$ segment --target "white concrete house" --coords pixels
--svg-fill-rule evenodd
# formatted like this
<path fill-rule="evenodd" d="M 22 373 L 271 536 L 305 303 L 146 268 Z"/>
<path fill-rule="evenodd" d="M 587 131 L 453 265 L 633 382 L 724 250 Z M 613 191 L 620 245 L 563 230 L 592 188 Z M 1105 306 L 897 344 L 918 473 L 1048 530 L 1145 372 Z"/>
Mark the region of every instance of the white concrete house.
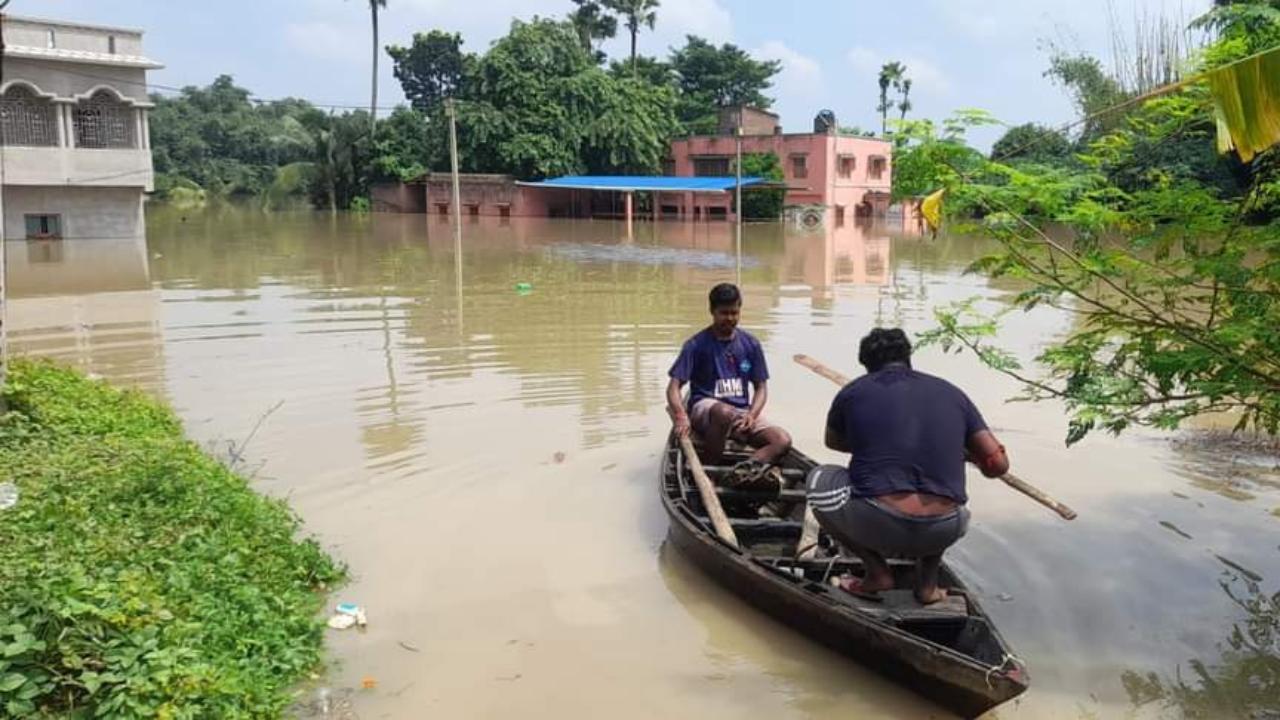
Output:
<path fill-rule="evenodd" d="M 147 71 L 163 67 L 143 55 L 141 31 L 21 17 L 3 18 L 3 82 L 0 86 L 0 146 L 6 238 L 132 238 L 144 235 L 144 193 L 152 191 L 154 182 L 148 123 Z"/>

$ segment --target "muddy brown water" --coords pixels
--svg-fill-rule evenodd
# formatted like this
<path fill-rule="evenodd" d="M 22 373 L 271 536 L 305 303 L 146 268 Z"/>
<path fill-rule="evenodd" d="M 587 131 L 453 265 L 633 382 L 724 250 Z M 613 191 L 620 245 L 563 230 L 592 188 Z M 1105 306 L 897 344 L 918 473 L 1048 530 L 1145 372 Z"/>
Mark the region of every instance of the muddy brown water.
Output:
<path fill-rule="evenodd" d="M 839 460 L 819 444 L 832 386 L 789 360 L 806 352 L 847 373 L 856 373 L 856 341 L 875 323 L 931 328 L 933 308 L 974 296 L 996 304 L 1013 289 L 962 272 L 990 246 L 966 237 L 923 239 L 880 227 L 848 227 L 814 235 L 775 225 L 748 227 L 739 269 L 730 225 L 640 224 L 632 241 L 613 222 L 487 221 L 466 224 L 462 285 L 457 285 L 450 225 L 419 216 L 338 217 L 222 210 L 190 215 L 153 210 L 146 241 L 9 242 L 9 342 L 13 352 L 52 356 L 123 385 L 141 387 L 175 405 L 193 438 L 225 457 L 249 439 L 241 464 L 264 493 L 288 498 L 323 544 L 351 567 L 354 580 L 338 597 L 368 607 L 368 632 L 328 633 L 335 666 L 325 682 L 359 718 L 475 717 L 948 717 L 947 713 L 779 625 L 711 583 L 664 543 L 667 524 L 656 497 L 657 455 L 669 424 L 663 411 L 664 375 L 681 341 L 707 321 L 705 294 L 713 283 L 741 277 L 747 299 L 743 323 L 763 341 L 773 376 L 768 414 L 820 459 Z M 973 530 L 949 556 L 1032 672 L 1033 691 L 997 712 L 1001 718 L 1161 716 L 1176 709 L 1148 699 L 1180 675 L 1195 690 L 1193 659 L 1235 681 L 1208 706 L 1228 713 L 1250 701 L 1228 647 L 1231 634 L 1250 614 L 1227 593 L 1275 592 L 1280 570 L 1280 488 L 1273 455 L 1144 433 L 1092 438 L 1068 451 L 1063 410 L 1051 404 L 1006 404 L 1018 387 L 964 356 L 920 352 L 915 364 L 965 387 L 1009 447 L 1016 471 L 1081 512 L 1070 525 L 999 484 L 971 477 Z M 1071 318 L 1048 311 L 1009 317 L 1001 341 L 1027 359 L 1071 327 Z M 1187 709 L 1203 697 L 1181 693 Z"/>

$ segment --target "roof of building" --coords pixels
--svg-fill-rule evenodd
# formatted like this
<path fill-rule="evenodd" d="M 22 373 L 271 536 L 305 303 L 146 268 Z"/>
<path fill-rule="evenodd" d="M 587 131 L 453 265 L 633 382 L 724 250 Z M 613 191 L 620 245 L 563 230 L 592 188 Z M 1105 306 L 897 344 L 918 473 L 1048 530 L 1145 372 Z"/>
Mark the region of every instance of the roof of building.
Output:
<path fill-rule="evenodd" d="M 137 28 L 88 23 L 31 16 L 19 15 L 6 15 L 5 19 L 7 24 L 27 24 L 89 30 L 122 34 L 144 35 L 144 31 Z"/>
<path fill-rule="evenodd" d="M 162 69 L 164 65 L 154 60 L 141 56 L 105 53 L 76 50 L 43 48 L 18 45 L 7 45 L 4 54 L 9 57 L 38 60 L 44 60 L 148 69 Z"/>
<path fill-rule="evenodd" d="M 634 191 L 691 192 L 726 192 L 736 187 L 737 179 L 733 177 L 680 177 L 658 176 L 568 176 L 537 182 L 522 182 L 517 184 L 528 186 L 568 189 L 629 192 Z M 742 186 L 754 185 L 763 182 L 763 178 L 753 177 L 742 177 Z"/>

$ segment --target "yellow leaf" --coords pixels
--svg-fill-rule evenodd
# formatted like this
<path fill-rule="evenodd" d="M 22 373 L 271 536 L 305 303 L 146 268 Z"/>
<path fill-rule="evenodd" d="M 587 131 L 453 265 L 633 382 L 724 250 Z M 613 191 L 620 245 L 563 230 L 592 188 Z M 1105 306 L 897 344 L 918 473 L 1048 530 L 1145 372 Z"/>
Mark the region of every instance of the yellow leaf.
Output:
<path fill-rule="evenodd" d="M 921 213 L 932 231 L 936 232 L 941 227 L 942 203 L 947 190 L 943 189 L 936 192 L 926 197 L 921 205 Z"/>
<path fill-rule="evenodd" d="M 1280 142 L 1280 47 L 1209 72 L 1208 79 L 1215 103 L 1219 137 L 1218 146 L 1223 153 L 1234 147 L 1243 162 L 1249 162 L 1258 154 Z"/>

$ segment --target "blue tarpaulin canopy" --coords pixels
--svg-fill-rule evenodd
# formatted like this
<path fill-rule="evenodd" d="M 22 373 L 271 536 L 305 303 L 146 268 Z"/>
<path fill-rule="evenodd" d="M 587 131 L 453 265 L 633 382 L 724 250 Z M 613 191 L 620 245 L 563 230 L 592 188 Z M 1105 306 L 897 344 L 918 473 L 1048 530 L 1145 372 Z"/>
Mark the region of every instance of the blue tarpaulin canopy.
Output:
<path fill-rule="evenodd" d="M 630 192 L 726 192 L 735 188 L 737 181 L 735 177 L 679 177 L 657 176 L 567 176 L 538 182 L 520 182 L 523 186 L 578 190 Z M 753 177 L 742 177 L 743 187 L 763 182 L 763 178 Z"/>

